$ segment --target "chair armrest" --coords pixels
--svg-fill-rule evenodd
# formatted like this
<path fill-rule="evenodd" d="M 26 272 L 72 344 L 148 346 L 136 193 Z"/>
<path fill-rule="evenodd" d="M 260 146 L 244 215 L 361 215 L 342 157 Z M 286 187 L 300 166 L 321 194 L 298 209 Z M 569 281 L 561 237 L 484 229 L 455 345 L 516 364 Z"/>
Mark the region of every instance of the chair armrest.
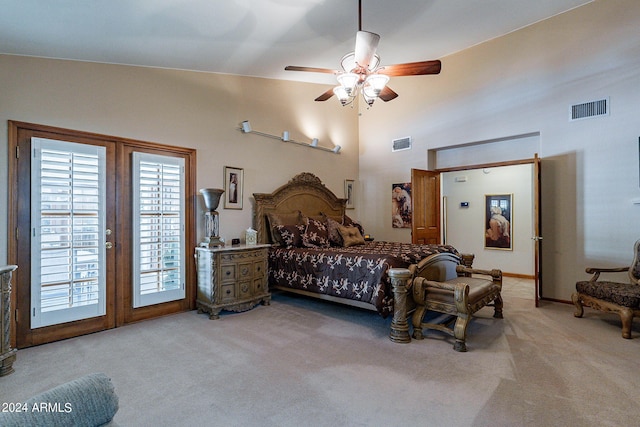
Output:
<path fill-rule="evenodd" d="M 593 282 L 597 281 L 601 273 L 624 272 L 628 271 L 630 267 L 623 267 L 605 268 L 591 267 L 587 267 L 585 271 L 589 274 L 593 274 L 589 281 Z"/>
<path fill-rule="evenodd" d="M 457 271 L 459 277 L 465 276 L 469 277 L 473 274 L 490 276 L 493 280 L 497 282 L 502 283 L 502 271 L 498 269 L 486 270 L 466 267 L 462 265 L 458 265 L 456 268 L 456 273 Z"/>
<path fill-rule="evenodd" d="M 414 295 L 419 294 L 428 293 L 429 288 L 434 289 L 438 289 L 453 292 L 453 298 L 457 311 L 461 313 L 467 313 L 469 289 L 469 285 L 465 283 L 440 282 L 428 280 L 422 277 L 414 278 L 413 288 Z"/>

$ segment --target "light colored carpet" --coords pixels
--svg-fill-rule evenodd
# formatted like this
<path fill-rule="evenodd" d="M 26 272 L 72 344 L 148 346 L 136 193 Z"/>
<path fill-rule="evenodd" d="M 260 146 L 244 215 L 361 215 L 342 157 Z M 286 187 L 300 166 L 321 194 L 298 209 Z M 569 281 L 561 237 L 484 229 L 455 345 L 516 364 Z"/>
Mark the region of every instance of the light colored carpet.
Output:
<path fill-rule="evenodd" d="M 548 302 L 535 309 L 531 282 L 507 279 L 503 290 L 505 319 L 492 319 L 492 308 L 482 309 L 468 327 L 467 354 L 452 351 L 452 338 L 430 330 L 425 340 L 396 345 L 387 338 L 390 322 L 369 311 L 276 293 L 270 306 L 259 306 L 249 312 L 223 314 L 219 320 L 209 320 L 206 315 L 188 312 L 19 351 L 14 373 L 0 379 L 0 402 L 19 402 L 39 392 L 91 372 L 103 372 L 111 377 L 121 402 L 115 421 L 124 426 L 185 426 L 189 425 L 236 426 L 373 426 L 404 425 L 439 426 L 617 426 L 637 424 L 640 414 L 638 391 L 640 387 L 640 324 L 634 323 L 632 340 L 622 340 L 619 320 L 613 315 L 605 315 L 586 308 L 584 319 L 573 318 L 573 306 Z"/>

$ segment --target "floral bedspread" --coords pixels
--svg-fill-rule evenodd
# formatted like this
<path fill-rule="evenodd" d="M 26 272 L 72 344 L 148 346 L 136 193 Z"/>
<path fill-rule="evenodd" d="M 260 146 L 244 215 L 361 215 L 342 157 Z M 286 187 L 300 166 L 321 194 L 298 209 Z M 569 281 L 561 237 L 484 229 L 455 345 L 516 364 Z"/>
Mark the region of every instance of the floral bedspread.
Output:
<path fill-rule="evenodd" d="M 269 286 L 280 286 L 360 301 L 372 304 L 384 318 L 393 313 L 393 294 L 387 271 L 391 268 L 404 268 L 434 254 L 445 252 L 459 255 L 456 249 L 448 245 L 421 245 L 383 241 L 379 242 L 368 242 L 364 245 L 347 247 L 311 248 L 293 248 L 289 249 L 274 247 L 269 250 Z"/>

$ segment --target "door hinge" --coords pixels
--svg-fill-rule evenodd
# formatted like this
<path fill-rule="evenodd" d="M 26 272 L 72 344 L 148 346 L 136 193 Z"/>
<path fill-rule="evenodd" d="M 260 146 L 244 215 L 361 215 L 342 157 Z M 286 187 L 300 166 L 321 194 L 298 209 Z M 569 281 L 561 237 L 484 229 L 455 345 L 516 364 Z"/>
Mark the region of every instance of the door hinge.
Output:
<path fill-rule="evenodd" d="M 19 152 L 20 154 L 19 146 L 16 146 L 16 159 L 19 159 Z"/>
<path fill-rule="evenodd" d="M 18 323 L 19 313 L 18 314 L 18 309 L 15 309 L 14 314 L 15 318 L 14 316 L 14 320 L 17 324 Z"/>
<path fill-rule="evenodd" d="M 16 240 L 19 240 L 19 228 L 16 228 L 15 231 L 15 236 Z"/>

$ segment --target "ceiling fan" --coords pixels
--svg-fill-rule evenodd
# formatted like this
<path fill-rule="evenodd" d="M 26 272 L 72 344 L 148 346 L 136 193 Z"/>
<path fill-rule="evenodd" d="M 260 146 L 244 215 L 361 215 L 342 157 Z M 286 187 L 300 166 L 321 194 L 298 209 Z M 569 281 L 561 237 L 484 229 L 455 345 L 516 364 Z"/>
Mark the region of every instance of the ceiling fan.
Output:
<path fill-rule="evenodd" d="M 441 62 L 437 60 L 432 60 L 390 65 L 381 65 L 379 56 L 376 52 L 380 36 L 372 32 L 362 31 L 362 13 L 361 0 L 359 0 L 358 11 L 359 27 L 356 36 L 355 50 L 345 55 L 340 62 L 342 70 L 299 66 L 286 66 L 285 70 L 336 74 L 339 85 L 325 92 L 316 98 L 315 101 L 326 101 L 334 95 L 339 99 L 343 106 L 351 104 L 356 98 L 360 92 L 366 102 L 370 107 L 377 98 L 387 102 L 396 98 L 399 95 L 386 85 L 391 76 L 409 76 L 437 74 L 441 71 Z"/>

